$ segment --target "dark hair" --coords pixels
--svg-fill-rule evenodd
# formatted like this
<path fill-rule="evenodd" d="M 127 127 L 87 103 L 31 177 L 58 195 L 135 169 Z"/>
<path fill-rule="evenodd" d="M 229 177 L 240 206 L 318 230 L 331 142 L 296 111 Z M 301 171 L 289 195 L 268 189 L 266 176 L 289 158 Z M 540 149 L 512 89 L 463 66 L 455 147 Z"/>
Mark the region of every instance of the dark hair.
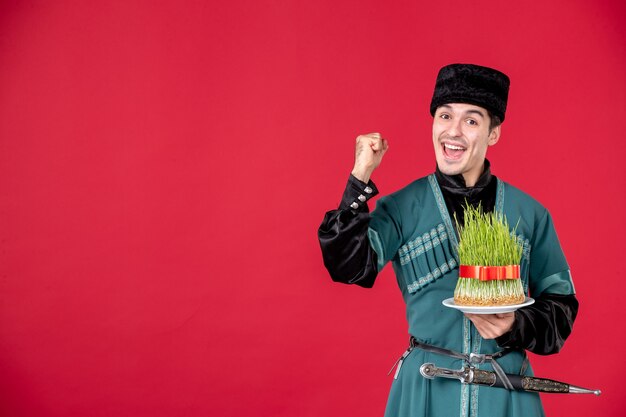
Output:
<path fill-rule="evenodd" d="M 490 119 L 489 130 L 490 131 L 499 126 L 503 123 L 502 122 L 500 118 L 492 113 L 491 111 L 487 110 L 487 112 L 489 116 Z"/>

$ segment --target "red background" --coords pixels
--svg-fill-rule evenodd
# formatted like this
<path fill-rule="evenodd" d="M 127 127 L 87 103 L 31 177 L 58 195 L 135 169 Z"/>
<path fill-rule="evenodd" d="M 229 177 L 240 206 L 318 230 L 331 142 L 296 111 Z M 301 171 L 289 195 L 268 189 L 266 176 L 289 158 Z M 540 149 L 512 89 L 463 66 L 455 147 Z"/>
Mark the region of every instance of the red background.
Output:
<path fill-rule="evenodd" d="M 489 152 L 495 174 L 532 194 L 551 211 L 574 276 L 581 307 L 573 334 L 560 355 L 532 358 L 537 374 L 603 390 L 603 396 L 543 396 L 547 413 L 553 416 L 624 416 L 623 376 L 626 369 L 624 347 L 624 298 L 625 170 L 623 160 L 626 87 L 625 8 L 623 1 L 463 2 L 371 1 L 234 1 L 225 2 L 177 1 L 50 2 L 2 1 L 0 14 L 0 416 L 381 416 L 391 379 L 385 374 L 408 342 L 403 307 L 390 267 L 383 271 L 372 291 L 332 283 L 323 268 L 315 233 L 325 211 L 336 206 L 352 165 L 354 137 L 377 130 L 390 140 L 390 149 L 374 178 L 384 195 L 434 170 L 428 106 L 438 67 L 453 62 L 472 62 L 496 67 L 511 75 L 512 89 L 501 141 Z"/>

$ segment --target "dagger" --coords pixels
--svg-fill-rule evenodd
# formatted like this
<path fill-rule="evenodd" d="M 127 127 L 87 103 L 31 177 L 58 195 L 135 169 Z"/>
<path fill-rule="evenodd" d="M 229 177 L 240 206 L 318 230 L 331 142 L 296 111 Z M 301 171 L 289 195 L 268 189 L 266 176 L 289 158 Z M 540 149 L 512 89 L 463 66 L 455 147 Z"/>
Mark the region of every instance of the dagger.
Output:
<path fill-rule="evenodd" d="M 420 372 L 425 378 L 432 379 L 436 377 L 440 377 L 460 380 L 463 384 L 474 384 L 504 388 L 504 384 L 495 372 L 482 370 L 467 366 L 457 370 L 436 367 L 433 363 L 425 363 L 420 368 Z M 514 389 L 520 391 L 527 391 L 549 393 L 593 394 L 597 396 L 601 394 L 601 390 L 592 390 L 549 379 L 510 374 L 506 374 Z"/>

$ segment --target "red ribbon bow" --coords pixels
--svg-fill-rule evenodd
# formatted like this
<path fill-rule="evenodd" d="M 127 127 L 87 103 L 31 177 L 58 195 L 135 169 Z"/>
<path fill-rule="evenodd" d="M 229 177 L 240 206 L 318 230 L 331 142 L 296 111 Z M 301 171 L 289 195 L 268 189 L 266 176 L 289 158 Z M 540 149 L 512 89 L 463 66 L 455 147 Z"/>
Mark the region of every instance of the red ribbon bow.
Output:
<path fill-rule="evenodd" d="M 461 265 L 459 269 L 459 276 L 463 278 L 471 278 L 478 279 L 481 281 L 499 280 L 510 279 L 520 279 L 520 265 L 492 266 L 479 266 Z"/>

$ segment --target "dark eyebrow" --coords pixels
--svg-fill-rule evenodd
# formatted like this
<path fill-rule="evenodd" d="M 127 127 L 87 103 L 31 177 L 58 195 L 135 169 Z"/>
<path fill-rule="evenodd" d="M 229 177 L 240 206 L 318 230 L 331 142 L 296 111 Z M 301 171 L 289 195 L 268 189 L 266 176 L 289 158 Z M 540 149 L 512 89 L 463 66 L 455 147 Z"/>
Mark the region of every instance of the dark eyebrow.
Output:
<path fill-rule="evenodd" d="M 470 109 L 465 112 L 466 116 L 468 114 L 475 114 L 480 115 L 483 119 L 487 116 L 486 115 L 483 111 L 475 109 Z M 439 106 L 439 108 L 445 108 L 449 110 L 452 110 L 452 106 L 451 106 L 447 104 L 442 104 L 444 105 Z"/>
<path fill-rule="evenodd" d="M 486 115 L 483 112 L 479 110 L 478 110 L 471 109 L 466 111 L 466 114 L 475 114 L 479 115 L 484 119 Z"/>

